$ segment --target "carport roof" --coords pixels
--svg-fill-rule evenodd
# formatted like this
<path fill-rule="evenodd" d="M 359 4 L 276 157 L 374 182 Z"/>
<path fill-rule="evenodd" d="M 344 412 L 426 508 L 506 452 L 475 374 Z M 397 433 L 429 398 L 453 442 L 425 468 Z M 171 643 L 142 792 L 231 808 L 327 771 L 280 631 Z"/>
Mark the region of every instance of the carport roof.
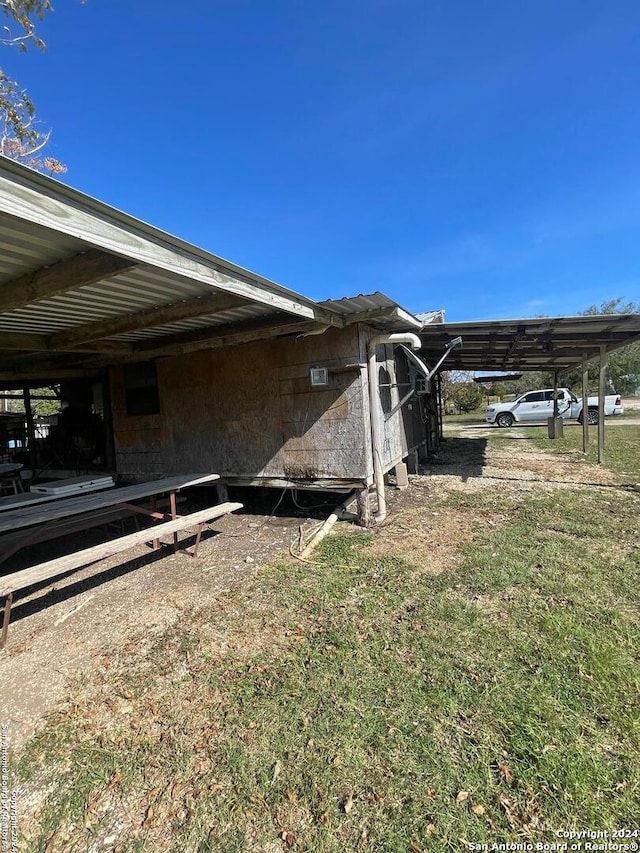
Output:
<path fill-rule="evenodd" d="M 571 317 L 535 318 L 431 324 L 419 332 L 423 345 L 421 353 L 427 361 L 434 364 L 448 342 L 460 335 L 463 339 L 462 347 L 453 349 L 442 369 L 483 370 L 550 370 L 559 371 L 579 365 L 584 357 L 591 358 L 598 355 L 603 345 L 608 352 L 640 339 L 640 314 L 608 314 Z"/>

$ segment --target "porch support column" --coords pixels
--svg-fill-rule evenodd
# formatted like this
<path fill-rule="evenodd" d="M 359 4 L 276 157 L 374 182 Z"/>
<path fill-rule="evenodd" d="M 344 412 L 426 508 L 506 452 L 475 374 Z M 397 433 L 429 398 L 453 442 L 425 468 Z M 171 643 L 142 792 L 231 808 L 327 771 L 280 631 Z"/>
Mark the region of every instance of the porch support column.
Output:
<path fill-rule="evenodd" d="M 598 463 L 604 463 L 605 459 L 605 376 L 607 361 L 607 354 L 606 345 L 600 345 L 599 383 L 598 414 Z"/>

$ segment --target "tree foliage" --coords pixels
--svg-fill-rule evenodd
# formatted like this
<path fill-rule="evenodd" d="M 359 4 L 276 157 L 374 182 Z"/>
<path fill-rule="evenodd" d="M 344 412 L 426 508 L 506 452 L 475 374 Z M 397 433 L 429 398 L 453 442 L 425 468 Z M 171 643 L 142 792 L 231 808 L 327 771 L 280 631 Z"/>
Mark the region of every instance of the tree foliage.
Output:
<path fill-rule="evenodd" d="M 56 388 L 52 387 L 32 388 L 31 392 L 34 397 L 46 397 L 50 399 L 36 399 L 31 401 L 31 410 L 34 415 L 39 417 L 57 414 L 61 411 L 59 393 Z M 15 399 L 6 399 L 6 411 L 12 413 L 21 414 L 25 413 L 25 409 L 24 398 L 21 391 L 15 392 Z"/>
<path fill-rule="evenodd" d="M 35 105 L 25 90 L 1 65 L 0 70 L 0 154 L 40 170 L 58 173 L 66 171 L 66 167 L 57 159 L 42 154 L 49 141 L 50 132 L 43 132 L 37 122 Z M 4 15 L 5 23 L 1 28 L 0 45 L 25 53 L 30 44 L 43 51 L 46 47 L 44 42 L 36 33 L 36 23 L 43 20 L 46 14 L 53 8 L 49 0 L 0 0 L 0 9 Z"/>
<path fill-rule="evenodd" d="M 471 412 L 477 410 L 482 406 L 485 400 L 485 396 L 484 392 L 480 386 L 473 382 L 453 382 L 450 387 L 448 400 L 455 408 L 458 412 L 465 413 Z"/>
<path fill-rule="evenodd" d="M 636 394 L 640 388 L 640 340 L 610 353 L 607 360 L 606 377 L 611 390 L 621 394 Z M 640 304 L 632 301 L 625 301 L 621 296 L 614 299 L 603 301 L 600 306 L 592 305 L 580 313 L 585 316 L 640 313 Z M 599 360 L 593 360 L 588 366 L 590 389 L 597 390 L 599 370 Z M 570 387 L 574 386 L 578 388 L 582 381 L 581 371 L 573 371 L 566 374 L 564 381 Z"/>

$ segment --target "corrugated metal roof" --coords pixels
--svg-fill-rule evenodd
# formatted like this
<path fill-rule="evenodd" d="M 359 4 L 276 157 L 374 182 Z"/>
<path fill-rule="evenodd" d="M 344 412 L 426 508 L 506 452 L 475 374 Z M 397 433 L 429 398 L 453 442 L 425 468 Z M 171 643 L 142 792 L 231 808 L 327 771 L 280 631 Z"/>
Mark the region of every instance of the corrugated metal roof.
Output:
<path fill-rule="evenodd" d="M 157 246 L 159 256 L 162 251 L 171 250 L 187 259 L 202 263 L 238 279 L 259 285 L 267 292 L 312 308 L 317 303 L 298 293 L 164 231 L 60 182 L 0 155 L 0 186 L 13 191 L 0 197 L 5 203 L 0 209 L 13 219 L 20 232 L 17 242 L 26 237 L 29 242 L 29 252 L 38 240 L 45 239 L 51 247 L 57 248 L 70 238 L 78 238 L 72 244 L 77 252 L 90 243 L 79 232 L 95 234 L 95 223 L 103 223 L 104 248 L 108 250 L 114 231 L 121 230 L 128 232 L 131 238 L 128 246 L 121 246 L 123 256 L 129 257 L 128 249 L 132 252 L 139 247 L 142 240 L 147 240 Z M 48 200 L 38 213 L 34 215 L 33 203 L 43 199 Z M 11 226 L 2 220 L 0 232 L 7 228 L 7 238 L 12 244 Z M 57 215 L 61 207 L 71 214 L 66 222 Z M 87 228 L 78 227 L 80 220 Z M 69 257 L 73 252 L 59 257 Z"/>
<path fill-rule="evenodd" d="M 0 353 L 4 349 L 0 367 L 11 375 L 32 363 L 48 363 L 51 370 L 110 362 L 118 357 L 143 358 L 157 349 L 148 343 L 156 339 L 163 352 L 196 346 L 204 342 L 210 346 L 216 334 L 226 343 L 249 336 L 313 330 L 334 324 L 365 322 L 388 332 L 420 328 L 420 321 L 380 292 L 318 303 L 157 229 L 47 177 L 0 157 Z M 115 355 L 114 344 L 122 344 Z"/>
<path fill-rule="evenodd" d="M 12 374 L 44 361 L 54 370 L 96 361 L 96 353 L 104 352 L 104 359 L 109 361 L 113 343 L 134 346 L 157 339 L 164 346 L 192 345 L 194 333 L 220 330 L 227 340 L 234 331 L 245 335 L 255 328 L 259 335 L 266 324 L 276 334 L 280 326 L 289 328 L 293 321 L 313 327 L 332 322 L 334 317 L 312 300 L 154 228 L 38 173 L 0 157 L 0 369 Z M 80 350 L 72 351 L 64 334 L 79 331 Z M 95 350 L 90 359 L 83 359 L 82 350 Z M 99 339 L 87 347 L 81 342 L 94 340 L 93 334 Z M 148 357 L 130 351 L 128 357 Z M 97 331 L 94 324 L 110 324 Z"/>
<path fill-rule="evenodd" d="M 15 332 L 25 332 L 48 334 L 64 329 L 99 321 L 211 294 L 211 289 L 206 285 L 166 274 L 155 269 L 141 267 L 113 277 L 104 282 L 82 287 L 52 298 L 42 300 L 0 315 L 0 330 Z M 229 316 L 227 322 L 241 321 L 274 312 L 270 307 L 247 301 L 246 305 L 234 312 L 223 312 Z M 208 315 L 196 319 L 190 328 L 200 328 L 211 324 L 212 318 Z M 177 329 L 181 329 L 181 324 L 176 324 Z M 156 333 L 154 328 L 148 334 Z"/>
<path fill-rule="evenodd" d="M 476 321 L 427 325 L 419 332 L 427 359 L 441 353 L 448 342 L 461 335 L 463 346 L 452 350 L 445 364 L 445 369 L 482 370 L 561 370 L 579 364 L 583 358 L 591 358 L 597 355 L 601 345 L 610 351 L 640 339 L 640 314 L 608 314 L 572 317 L 530 318 L 511 320 Z"/>
<path fill-rule="evenodd" d="M 383 293 L 378 291 L 370 294 L 363 294 L 353 297 L 346 297 L 335 300 L 326 300 L 320 303 L 325 308 L 347 319 L 351 322 L 369 322 L 377 328 L 381 328 L 387 331 L 404 331 L 420 329 L 422 325 L 421 321 Z"/>
<path fill-rule="evenodd" d="M 421 321 L 423 325 L 427 325 L 431 323 L 443 323 L 445 320 L 445 309 L 439 309 L 434 311 L 422 312 L 415 315 Z"/>
<path fill-rule="evenodd" d="M 9 216 L 0 214 L 0 284 L 4 284 L 22 275 L 72 256 L 86 249 L 86 245 L 82 241 L 44 229 L 29 222 L 24 222 Z"/>

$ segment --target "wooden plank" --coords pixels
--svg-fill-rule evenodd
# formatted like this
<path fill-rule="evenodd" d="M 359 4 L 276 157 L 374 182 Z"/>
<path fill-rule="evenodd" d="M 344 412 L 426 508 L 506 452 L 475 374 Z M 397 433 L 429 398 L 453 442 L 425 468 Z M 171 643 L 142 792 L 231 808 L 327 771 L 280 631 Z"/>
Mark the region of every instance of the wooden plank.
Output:
<path fill-rule="evenodd" d="M 12 509 L 23 509 L 32 505 L 60 499 L 55 496 L 35 493 L 24 493 L 19 495 L 10 495 L 0 498 L 0 512 L 5 512 Z"/>
<path fill-rule="evenodd" d="M 3 350 L 29 351 L 36 350 L 47 350 L 49 346 L 48 339 L 46 335 L 27 333 L 18 333 L 8 332 L 3 330 L 1 333 L 0 344 Z"/>
<path fill-rule="evenodd" d="M 161 306 L 152 309 L 128 314 L 106 320 L 79 326 L 51 335 L 49 341 L 50 349 L 66 349 L 93 341 L 146 328 L 151 328 L 195 317 L 221 312 L 247 304 L 246 299 L 218 294 Z"/>
<path fill-rule="evenodd" d="M 67 572 L 112 556 L 147 542 L 152 538 L 184 530 L 190 527 L 205 523 L 242 508 L 242 503 L 225 503 L 183 516 L 169 522 L 165 522 L 135 533 L 94 546 L 64 557 L 58 558 L 0 578 L 0 596 L 6 596 L 10 593 L 56 577 Z"/>
<path fill-rule="evenodd" d="M 82 286 L 93 284 L 132 268 L 136 263 L 96 249 L 92 249 L 85 252 L 22 276 L 10 282 L 5 283 L 0 291 L 0 313 L 11 311 L 36 301 L 52 297 Z"/>
<path fill-rule="evenodd" d="M 178 353 L 192 351 L 199 347 L 210 348 L 251 342 L 273 337 L 279 334 L 298 334 L 317 328 L 318 323 L 306 321 L 297 321 L 271 315 L 262 320 L 223 325 L 206 329 L 200 329 L 162 338 L 158 338 L 134 344 L 134 354 L 140 353 L 148 357 L 155 354 Z"/>
<path fill-rule="evenodd" d="M 213 482 L 219 479 L 219 474 L 210 474 L 206 475 L 187 475 L 170 477 L 131 486 L 109 489 L 104 492 L 59 499 L 43 505 L 33 506 L 15 510 L 10 510 L 0 513 L 0 533 L 83 513 L 104 507 L 130 502 L 153 495 L 159 495 L 169 491 Z"/>
<path fill-rule="evenodd" d="M 136 515 L 131 508 L 116 507 L 109 507 L 55 522 L 50 525 L 43 525 L 37 529 L 37 533 L 33 537 L 29 536 L 29 547 L 44 542 L 69 535 L 134 517 Z M 25 533 L 22 529 L 0 536 L 0 555 L 12 549 L 16 545 L 20 546 L 25 538 Z M 166 509 L 170 503 L 168 497 L 157 502 L 157 509 Z M 152 508 L 150 503 L 146 503 L 141 508 L 151 512 Z M 177 497 L 177 504 L 186 502 L 186 497 Z"/>
<path fill-rule="evenodd" d="M 21 387 L 24 382 L 47 384 L 52 381 L 57 382 L 66 379 L 93 378 L 98 374 L 97 368 L 87 369 L 65 369 L 58 366 L 48 364 L 40 367 L 34 366 L 29 369 L 12 370 L 0 369 L 0 380 L 3 384 L 3 388 L 7 389 L 13 386 Z"/>

